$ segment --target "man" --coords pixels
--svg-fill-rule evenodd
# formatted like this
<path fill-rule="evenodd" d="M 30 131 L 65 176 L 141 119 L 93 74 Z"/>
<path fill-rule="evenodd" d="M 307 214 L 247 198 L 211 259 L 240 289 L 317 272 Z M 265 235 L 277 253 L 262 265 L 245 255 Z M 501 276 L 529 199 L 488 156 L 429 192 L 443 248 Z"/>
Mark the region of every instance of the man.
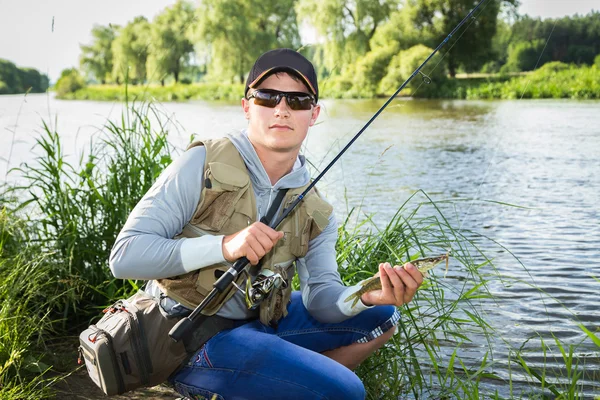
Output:
<path fill-rule="evenodd" d="M 393 334 L 399 315 L 395 307 L 410 302 L 423 280 L 421 273 L 410 264 L 392 267 L 388 262 L 378 267 L 383 286 L 381 290 L 363 294 L 355 307 L 344 301 L 358 287 L 344 287 L 337 270 L 335 247 L 337 236 L 337 223 L 331 208 L 314 190 L 310 192 L 277 231 L 258 221 L 265 216 L 280 191 L 287 190 L 282 206 L 288 204 L 311 182 L 304 158 L 299 152 L 308 130 L 317 121 L 319 114 L 317 77 L 312 64 L 296 51 L 278 48 L 259 57 L 249 74 L 242 108 L 249 125 L 246 130 L 219 140 L 196 143 L 166 169 L 133 211 L 117 239 L 110 258 L 111 269 L 116 277 L 151 280 L 145 290 L 158 297 L 166 311 L 172 314 L 187 313 L 201 301 L 219 274 L 240 257 L 247 257 L 252 265 L 249 273 L 252 283 L 276 276 L 281 284 L 273 289 L 273 294 L 259 305 L 245 303 L 245 276 L 206 313 L 233 322 L 233 328 L 222 330 L 207 341 L 185 366 L 171 377 L 176 391 L 191 398 L 259 399 L 365 399 L 363 384 L 351 370 L 384 344 Z M 290 285 L 296 265 L 302 292 L 291 293 Z"/>

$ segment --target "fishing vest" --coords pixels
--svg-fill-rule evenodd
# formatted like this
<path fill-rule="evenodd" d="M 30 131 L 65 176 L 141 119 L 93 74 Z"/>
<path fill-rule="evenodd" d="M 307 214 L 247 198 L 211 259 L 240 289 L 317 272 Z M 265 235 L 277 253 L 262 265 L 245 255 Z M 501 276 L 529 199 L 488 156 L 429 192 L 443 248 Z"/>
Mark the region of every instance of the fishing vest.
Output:
<path fill-rule="evenodd" d="M 230 235 L 240 231 L 257 221 L 257 211 L 256 200 L 247 168 L 240 154 L 228 138 L 194 142 L 188 148 L 204 146 L 206 150 L 206 158 L 204 166 L 204 187 L 201 193 L 200 200 L 191 220 L 174 239 L 191 238 L 207 235 Z M 329 223 L 328 219 L 333 210 L 332 206 L 320 197 L 314 187 L 278 227 L 285 234 L 269 253 L 264 256 L 258 266 L 250 267 L 250 275 L 255 277 L 259 269 L 279 273 L 288 283 L 285 288 L 274 289 L 270 296 L 260 304 L 260 319 L 264 325 L 276 325 L 278 320 L 287 315 L 287 308 L 292 292 L 291 281 L 295 273 L 295 259 L 306 256 L 309 241 L 319 235 Z M 183 275 L 157 280 L 159 286 L 166 295 L 190 309 L 196 308 L 212 289 L 214 282 L 232 266 L 227 263 L 218 263 Z M 234 284 L 219 295 L 201 312 L 206 315 L 213 315 L 235 294 L 236 288 Z M 283 206 L 287 208 L 306 188 L 308 184 L 299 188 L 289 189 L 283 201 Z M 238 287 L 244 287 L 246 278 L 241 272 L 235 282 Z"/>

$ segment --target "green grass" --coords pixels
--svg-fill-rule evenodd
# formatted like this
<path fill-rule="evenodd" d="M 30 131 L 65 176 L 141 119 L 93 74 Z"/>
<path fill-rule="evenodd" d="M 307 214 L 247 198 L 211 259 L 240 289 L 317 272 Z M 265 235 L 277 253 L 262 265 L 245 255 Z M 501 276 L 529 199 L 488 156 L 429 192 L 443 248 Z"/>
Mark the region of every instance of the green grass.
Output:
<path fill-rule="evenodd" d="M 31 160 L 14 171 L 20 175 L 19 186 L 6 188 L 0 195 L 0 201 L 4 206 L 0 215 L 0 294 L 3 300 L 0 314 L 0 398 L 14 399 L 51 397 L 54 382 L 73 370 L 63 369 L 48 356 L 50 343 L 73 337 L 98 316 L 105 305 L 136 290 L 139 282 L 116 280 L 111 275 L 107 263 L 109 252 L 130 211 L 170 162 L 175 151 L 167 143 L 168 133 L 162 122 L 169 120 L 154 107 L 145 103 L 126 105 L 119 123 L 107 122 L 84 156 L 70 163 L 63 151 L 59 132 L 46 123 Z M 502 398 L 484 387 L 481 382 L 493 382 L 512 388 L 512 374 L 525 374 L 532 392 L 544 391 L 557 398 L 577 398 L 583 391 L 581 380 L 587 377 L 584 365 L 576 360 L 578 346 L 591 341 L 600 347 L 597 335 L 581 325 L 583 339 L 581 344 L 564 344 L 553 338 L 540 338 L 540 344 L 550 359 L 564 366 L 559 370 L 543 365 L 530 365 L 526 347 L 511 349 L 511 359 L 499 360 L 492 341 L 498 334 L 489 324 L 481 311 L 481 301 L 491 305 L 495 301 L 488 288 L 489 283 L 511 283 L 494 269 L 493 261 L 480 248 L 481 241 L 508 251 L 486 237 L 456 230 L 434 201 L 422 192 L 417 192 L 404 203 L 386 226 L 378 226 L 369 215 L 360 217 L 359 210 L 353 210 L 340 228 L 337 251 L 342 279 L 349 285 L 371 276 L 382 261 L 402 262 L 416 257 L 434 255 L 452 248 L 450 277 L 444 279 L 443 267 L 438 267 L 418 292 L 413 302 L 401 308 L 403 317 L 398 328 L 399 332 L 386 346 L 360 366 L 357 372 L 365 384 L 370 399 L 425 398 Z M 509 365 L 510 378 L 501 378 L 493 372 L 497 363 Z M 474 363 L 466 355 L 476 340 L 481 358 Z M 526 398 L 530 395 L 515 391 L 510 398 Z"/>
<path fill-rule="evenodd" d="M 595 66 L 576 66 L 553 62 L 544 65 L 537 70 L 525 76 L 513 78 L 505 82 L 483 82 L 476 86 L 467 86 L 455 97 L 470 99 L 517 99 L 521 98 L 532 99 L 543 99 L 547 98 L 560 99 L 600 99 L 600 69 Z"/>
<path fill-rule="evenodd" d="M 69 93 L 64 96 L 60 96 L 61 99 L 78 100 L 115 101 L 126 101 L 127 99 L 138 101 L 176 101 L 199 100 L 224 100 L 233 101 L 240 100 L 243 96 L 244 85 L 238 84 L 207 83 L 185 84 L 175 84 L 166 86 L 154 85 L 119 85 L 98 85 L 88 86 L 73 93 Z"/>

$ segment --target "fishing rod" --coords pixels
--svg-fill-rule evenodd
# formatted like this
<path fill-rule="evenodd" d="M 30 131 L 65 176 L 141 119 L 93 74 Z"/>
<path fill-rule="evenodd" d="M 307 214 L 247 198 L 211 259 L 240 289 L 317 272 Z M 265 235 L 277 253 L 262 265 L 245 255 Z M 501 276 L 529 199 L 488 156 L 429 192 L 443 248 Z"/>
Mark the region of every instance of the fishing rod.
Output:
<path fill-rule="evenodd" d="M 417 74 L 421 73 L 426 83 L 430 83 L 430 78 L 423 74 L 421 70 L 431 59 L 472 16 L 486 0 L 481 0 L 448 35 L 427 58 L 390 97 L 339 153 L 326 167 L 294 201 L 286 209 L 285 207 L 280 216 L 269 223 L 269 227 L 276 229 L 281 223 L 293 210 L 313 188 L 336 162 L 361 135 Z M 192 312 L 189 316 L 185 317 L 174 326 L 169 333 L 170 338 L 177 342 L 195 326 L 202 322 L 208 317 L 201 312 L 218 294 L 227 290 L 236 278 L 248 265 L 249 261 L 246 257 L 242 257 L 235 262 L 213 285 L 213 289 L 204 299 Z"/>

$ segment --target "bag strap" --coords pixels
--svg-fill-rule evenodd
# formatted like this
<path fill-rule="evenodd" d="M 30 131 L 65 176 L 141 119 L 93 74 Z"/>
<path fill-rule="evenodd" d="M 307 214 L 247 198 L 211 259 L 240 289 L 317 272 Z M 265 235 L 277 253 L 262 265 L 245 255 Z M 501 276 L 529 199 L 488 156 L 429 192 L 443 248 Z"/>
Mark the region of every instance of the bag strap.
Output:
<path fill-rule="evenodd" d="M 261 218 L 260 221 L 265 224 L 270 225 L 286 194 L 289 189 L 285 188 L 280 190 L 277 195 L 270 207 L 266 215 Z"/>

